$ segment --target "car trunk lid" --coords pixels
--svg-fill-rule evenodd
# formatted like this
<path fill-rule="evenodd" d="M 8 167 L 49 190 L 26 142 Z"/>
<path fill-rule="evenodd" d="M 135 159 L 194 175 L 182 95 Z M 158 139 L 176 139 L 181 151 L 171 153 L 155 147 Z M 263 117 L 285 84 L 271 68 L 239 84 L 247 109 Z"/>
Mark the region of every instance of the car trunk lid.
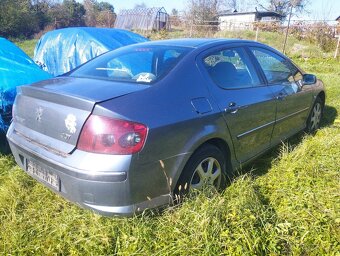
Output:
<path fill-rule="evenodd" d="M 14 109 L 14 113 L 15 129 L 17 133 L 27 138 L 33 142 L 53 151 L 59 151 L 63 153 L 70 153 L 76 146 L 82 128 L 85 122 L 91 113 L 96 103 L 119 97 L 141 90 L 146 89 L 148 85 L 132 84 L 81 78 L 61 77 L 41 82 L 28 86 L 18 87 L 18 93 Z"/>

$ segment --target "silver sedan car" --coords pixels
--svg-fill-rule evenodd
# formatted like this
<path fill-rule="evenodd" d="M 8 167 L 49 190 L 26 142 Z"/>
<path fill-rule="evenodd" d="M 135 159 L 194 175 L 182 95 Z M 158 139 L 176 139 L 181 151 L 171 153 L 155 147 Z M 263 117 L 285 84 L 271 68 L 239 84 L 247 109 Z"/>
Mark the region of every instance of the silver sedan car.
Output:
<path fill-rule="evenodd" d="M 25 172 L 57 193 L 81 206 L 106 215 L 130 215 L 151 208 L 172 204 L 177 196 L 181 197 L 192 190 L 210 186 L 220 189 L 225 186 L 226 181 L 241 164 L 246 164 L 282 141 L 302 130 L 313 132 L 319 127 L 325 101 L 324 84 L 312 74 L 307 74 L 281 53 L 265 45 L 253 41 L 218 39 L 181 39 L 148 42 L 125 47 L 104 54 L 63 76 L 18 88 L 18 94 L 13 107 L 13 121 L 7 133 L 7 138 L 16 161 Z"/>

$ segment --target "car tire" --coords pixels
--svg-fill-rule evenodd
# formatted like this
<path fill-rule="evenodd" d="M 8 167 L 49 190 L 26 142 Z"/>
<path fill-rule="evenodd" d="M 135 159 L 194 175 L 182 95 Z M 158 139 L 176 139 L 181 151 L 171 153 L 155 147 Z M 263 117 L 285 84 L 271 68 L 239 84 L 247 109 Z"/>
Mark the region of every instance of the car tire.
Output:
<path fill-rule="evenodd" d="M 226 184 L 226 159 L 224 155 L 221 150 L 217 147 L 211 144 L 207 144 L 198 149 L 192 156 L 188 161 L 184 168 L 175 188 L 174 191 L 175 202 L 181 202 L 184 197 L 192 190 L 202 190 L 208 186 L 213 187 L 219 191 L 225 188 Z"/>
<path fill-rule="evenodd" d="M 320 97 L 317 97 L 312 108 L 308 118 L 307 121 L 307 123 L 305 131 L 310 134 L 314 134 L 320 127 L 320 123 L 322 118 L 323 112 L 324 103 Z"/>

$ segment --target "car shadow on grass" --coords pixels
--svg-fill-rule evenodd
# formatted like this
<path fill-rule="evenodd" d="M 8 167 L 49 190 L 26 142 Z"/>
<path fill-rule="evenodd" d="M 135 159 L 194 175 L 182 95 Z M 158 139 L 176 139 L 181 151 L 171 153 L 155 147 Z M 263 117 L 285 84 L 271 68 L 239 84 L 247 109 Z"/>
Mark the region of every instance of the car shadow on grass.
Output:
<path fill-rule="evenodd" d="M 333 125 L 338 115 L 337 110 L 337 109 L 331 106 L 325 105 L 323 114 L 323 118 L 320 127 L 321 125 L 321 128 Z"/>

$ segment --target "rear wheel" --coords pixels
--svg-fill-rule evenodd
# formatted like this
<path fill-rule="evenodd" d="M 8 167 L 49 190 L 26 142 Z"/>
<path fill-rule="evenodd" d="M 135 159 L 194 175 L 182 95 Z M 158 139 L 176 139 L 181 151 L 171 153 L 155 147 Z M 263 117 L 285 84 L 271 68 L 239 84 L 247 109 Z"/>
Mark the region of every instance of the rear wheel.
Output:
<path fill-rule="evenodd" d="M 315 133 L 318 128 L 319 130 L 323 111 L 323 102 L 320 97 L 317 97 L 314 104 L 312 109 L 307 120 L 307 124 L 306 131 L 308 133 Z"/>
<path fill-rule="evenodd" d="M 180 201 L 189 191 L 198 190 L 202 190 L 206 188 L 213 188 L 217 190 L 220 190 L 224 188 L 226 183 L 226 169 L 226 161 L 225 157 L 220 149 L 213 145 L 205 145 L 197 150 L 189 160 L 186 165 L 181 175 L 177 184 L 174 192 L 176 201 Z"/>

